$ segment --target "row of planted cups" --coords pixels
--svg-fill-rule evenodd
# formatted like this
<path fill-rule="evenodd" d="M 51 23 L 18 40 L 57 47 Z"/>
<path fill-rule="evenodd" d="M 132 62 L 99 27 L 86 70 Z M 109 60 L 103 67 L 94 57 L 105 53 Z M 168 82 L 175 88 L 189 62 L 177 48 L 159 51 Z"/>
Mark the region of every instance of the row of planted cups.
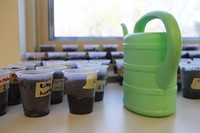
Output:
<path fill-rule="evenodd" d="M 39 66 L 35 68 L 37 70 L 28 70 L 23 66 L 13 65 L 8 67 L 0 68 L 0 115 L 6 114 L 7 110 L 7 105 L 16 105 L 22 103 L 25 116 L 32 117 L 37 117 L 44 116 L 49 114 L 50 104 L 56 104 L 61 103 L 63 100 L 64 91 L 66 91 L 68 102 L 70 112 L 74 114 L 87 114 L 93 112 L 93 101 L 102 101 L 103 99 L 104 91 L 107 75 L 108 66 L 99 64 L 88 64 L 81 63 L 78 68 L 74 69 L 70 69 L 63 65 L 56 65 L 54 64 L 46 66 Z"/>

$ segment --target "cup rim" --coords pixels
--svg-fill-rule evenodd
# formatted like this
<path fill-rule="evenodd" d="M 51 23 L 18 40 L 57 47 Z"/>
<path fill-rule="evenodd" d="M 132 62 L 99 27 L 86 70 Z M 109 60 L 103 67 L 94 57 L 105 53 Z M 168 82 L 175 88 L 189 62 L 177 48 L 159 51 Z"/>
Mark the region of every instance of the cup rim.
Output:
<path fill-rule="evenodd" d="M 97 74 L 99 70 L 97 69 L 90 68 L 86 69 L 82 68 L 78 68 L 76 69 L 68 69 L 61 71 L 65 74 L 69 74 L 78 75 L 91 74 L 95 74 L 96 73 Z"/>
<path fill-rule="evenodd" d="M 35 66 L 37 64 L 31 63 L 19 62 L 20 63 L 12 64 L 8 64 L 8 67 L 12 67 L 15 66 L 13 67 L 21 66 L 19 67 L 23 66 L 22 67 Z"/>
<path fill-rule="evenodd" d="M 46 69 L 42 70 L 44 69 L 40 70 L 25 70 L 19 71 L 15 74 L 20 75 L 28 75 L 26 76 L 30 75 L 28 76 L 33 75 L 37 75 L 37 76 L 49 74 L 53 74 L 55 72 L 52 70 Z"/>
<path fill-rule="evenodd" d="M 24 70 L 28 67 L 18 65 L 14 65 L 12 66 L 8 66 L 1 68 L 4 70 L 10 70 L 11 72 L 22 71 L 20 70 Z"/>
<path fill-rule="evenodd" d="M 46 69 L 56 71 L 61 70 L 69 68 L 68 67 L 64 65 L 55 64 L 51 64 L 51 65 L 40 66 L 36 67 L 36 70 L 45 70 Z"/>
<path fill-rule="evenodd" d="M 108 68 L 108 65 L 104 65 L 100 64 L 101 65 L 97 64 L 80 64 L 79 67 L 82 68 L 97 68 L 95 69 L 102 68 Z"/>
<path fill-rule="evenodd" d="M 10 74 L 12 72 L 9 70 L 0 70 L 0 77 L 3 77 Z"/>

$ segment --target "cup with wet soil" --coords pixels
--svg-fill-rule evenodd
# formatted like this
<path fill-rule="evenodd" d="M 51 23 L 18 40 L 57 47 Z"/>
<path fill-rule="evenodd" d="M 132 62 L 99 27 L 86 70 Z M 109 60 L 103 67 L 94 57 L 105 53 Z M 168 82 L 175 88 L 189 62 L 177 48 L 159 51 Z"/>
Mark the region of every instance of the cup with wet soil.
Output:
<path fill-rule="evenodd" d="M 189 63 L 183 64 L 180 66 L 182 88 L 182 91 L 183 97 L 193 99 L 200 99 L 200 64 L 198 63 L 191 63 L 193 62 Z"/>
<path fill-rule="evenodd" d="M 180 91 L 182 87 L 181 76 L 180 71 L 180 67 L 181 65 L 189 63 L 193 61 L 193 60 L 186 58 L 181 58 L 179 64 L 177 72 L 177 90 Z"/>
<path fill-rule="evenodd" d="M 107 76 L 108 66 L 106 65 L 90 64 L 83 64 L 79 66 L 80 68 L 89 69 L 97 69 L 98 71 L 97 76 L 97 80 L 95 90 L 95 102 L 102 101 L 104 96 L 104 90 L 106 83 Z"/>
<path fill-rule="evenodd" d="M 5 113 L 6 115 L 7 109 L 8 97 L 9 81 L 9 76 L 11 71 L 7 70 L 0 70 L 0 116 L 4 115 Z"/>
<path fill-rule="evenodd" d="M 56 45 L 48 44 L 50 45 L 46 44 L 48 45 L 39 45 L 39 48 L 41 52 L 54 52 L 56 49 Z"/>
<path fill-rule="evenodd" d="M 63 44 L 62 47 L 63 52 L 74 52 L 78 51 L 78 45 L 76 44 Z"/>
<path fill-rule="evenodd" d="M 19 80 L 20 88 L 21 95 L 23 108 L 25 116 L 30 117 L 39 117 L 44 116 L 49 114 L 50 103 L 51 97 L 52 85 L 53 75 L 54 71 L 50 70 L 28 70 L 24 71 L 20 71 L 16 73 Z"/>
<path fill-rule="evenodd" d="M 46 70 L 44 69 L 52 70 L 54 71 L 53 78 L 52 87 L 51 100 L 51 104 L 57 104 L 62 102 L 63 101 L 64 87 L 64 75 L 62 71 L 63 70 L 67 68 L 66 66 L 60 65 L 48 65 L 50 66 L 46 66 L 36 67 L 37 70 Z"/>
<path fill-rule="evenodd" d="M 122 85 L 123 83 L 123 69 L 124 71 L 123 64 L 123 59 L 116 59 L 115 61 L 116 63 L 117 71 L 119 84 Z"/>
<path fill-rule="evenodd" d="M 23 66 L 19 66 L 15 65 L 17 66 L 9 66 L 2 69 L 6 70 L 10 70 L 11 71 L 10 75 L 9 84 L 8 99 L 8 104 L 9 106 L 13 105 L 17 105 L 21 103 L 21 99 L 20 88 L 18 80 L 16 73 L 19 71 L 25 70 L 27 68 Z"/>
<path fill-rule="evenodd" d="M 81 69 L 77 68 L 79 69 L 73 69 L 65 70 L 63 71 L 66 82 L 67 90 L 67 96 L 69 107 L 70 112 L 74 114 L 87 114 L 93 112 L 93 106 L 95 94 L 95 90 L 96 84 L 97 74 L 98 70 L 94 69 Z"/>
<path fill-rule="evenodd" d="M 48 52 L 48 59 L 51 60 L 66 60 L 67 56 L 67 52 Z"/>

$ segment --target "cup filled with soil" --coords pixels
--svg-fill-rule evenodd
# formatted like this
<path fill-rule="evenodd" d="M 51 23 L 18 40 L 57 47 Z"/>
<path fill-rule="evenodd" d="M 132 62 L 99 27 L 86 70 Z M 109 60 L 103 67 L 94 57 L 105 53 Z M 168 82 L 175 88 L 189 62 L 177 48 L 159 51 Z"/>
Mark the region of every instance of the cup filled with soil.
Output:
<path fill-rule="evenodd" d="M 94 69 L 83 69 L 80 68 L 76 69 L 71 69 L 65 70 L 63 71 L 66 82 L 67 90 L 67 96 L 69 107 L 70 112 L 74 114 L 87 114 L 93 112 L 93 106 L 95 94 L 95 89 L 96 85 L 97 75 L 98 70 Z"/>
<path fill-rule="evenodd" d="M 54 52 L 56 49 L 56 45 L 54 45 L 48 44 L 50 45 L 46 44 L 48 45 L 40 45 L 39 48 L 41 52 Z"/>
<path fill-rule="evenodd" d="M 90 68 L 96 69 L 98 70 L 97 77 L 96 85 L 95 90 L 95 102 L 102 101 L 104 96 L 104 90 L 106 83 L 108 68 L 108 66 L 106 65 L 90 64 L 83 64 L 78 67 L 86 69 L 92 69 Z"/>
<path fill-rule="evenodd" d="M 29 60 L 43 60 L 47 57 L 45 57 L 45 52 L 26 52 L 26 59 Z"/>
<path fill-rule="evenodd" d="M 6 115 L 7 109 L 8 97 L 9 81 L 9 74 L 12 72 L 8 70 L 0 70 L 0 116 L 4 115 L 5 113 Z"/>
<path fill-rule="evenodd" d="M 96 52 L 92 51 L 94 52 L 88 52 L 88 57 L 90 60 L 93 59 L 106 59 L 106 54 L 108 53 L 104 52 Z"/>
<path fill-rule="evenodd" d="M 193 62 L 189 63 L 183 64 L 180 66 L 182 88 L 182 92 L 183 96 L 184 97 L 192 99 L 199 99 L 200 97 L 200 64 L 198 63 L 191 63 Z"/>
<path fill-rule="evenodd" d="M 177 72 L 177 87 L 178 91 L 180 91 L 182 87 L 181 79 L 180 66 L 188 63 L 188 64 L 192 62 L 193 62 L 193 60 L 186 58 L 181 58 L 180 61 Z"/>
<path fill-rule="evenodd" d="M 19 84 L 18 79 L 16 73 L 19 71 L 26 70 L 26 67 L 22 66 L 14 65 L 16 66 L 12 65 L 14 66 L 9 66 L 2 69 L 6 70 L 10 70 L 11 71 L 9 80 L 9 84 L 8 99 L 8 104 L 9 106 L 13 105 L 17 105 L 21 103 L 21 97 Z"/>
<path fill-rule="evenodd" d="M 54 71 L 53 78 L 52 87 L 51 100 L 51 104 L 57 104 L 62 102 L 63 101 L 64 87 L 64 75 L 62 71 L 63 70 L 67 68 L 66 66 L 60 65 L 51 65 L 47 66 L 44 66 L 36 67 L 36 70 L 46 70 L 44 69 L 52 70 Z"/>
<path fill-rule="evenodd" d="M 85 44 L 83 47 L 84 51 L 99 51 L 99 44 Z"/>
<path fill-rule="evenodd" d="M 86 52 L 68 52 L 68 59 L 71 60 L 82 60 L 86 59 Z"/>
<path fill-rule="evenodd" d="M 78 51 L 78 45 L 76 44 L 63 44 L 62 46 L 63 52 L 74 52 Z"/>
<path fill-rule="evenodd" d="M 22 100 L 23 108 L 25 116 L 30 117 L 39 117 L 44 116 L 49 114 L 50 103 L 51 99 L 52 83 L 54 71 L 50 70 L 27 70 L 25 71 L 20 71 L 16 73 L 19 80 L 21 96 Z"/>
<path fill-rule="evenodd" d="M 51 60 L 66 60 L 67 56 L 67 53 L 65 52 L 48 52 L 48 59 Z"/>
<path fill-rule="evenodd" d="M 115 61 L 116 63 L 117 71 L 119 84 L 122 85 L 123 83 L 123 69 L 124 71 L 123 64 L 123 59 L 116 59 Z"/>

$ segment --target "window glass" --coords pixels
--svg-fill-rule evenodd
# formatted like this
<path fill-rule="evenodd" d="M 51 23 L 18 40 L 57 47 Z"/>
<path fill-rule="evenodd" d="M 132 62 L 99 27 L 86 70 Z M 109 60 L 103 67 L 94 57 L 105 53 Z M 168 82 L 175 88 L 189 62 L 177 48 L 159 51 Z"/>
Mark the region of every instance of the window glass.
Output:
<path fill-rule="evenodd" d="M 176 19 L 180 27 L 182 36 L 185 37 L 195 37 L 199 36 L 200 32 L 200 7 L 199 9 L 200 1 L 198 0 L 148 0 L 88 0 L 49 0 L 49 2 L 54 2 L 53 9 L 53 13 L 49 15 L 54 15 L 51 20 L 54 28 L 53 32 L 55 37 L 86 37 L 90 36 L 95 37 L 113 37 L 122 36 L 122 30 L 120 26 L 122 22 L 126 24 L 130 32 L 132 32 L 134 25 L 139 18 L 146 13 L 152 11 L 159 10 L 163 10 L 168 12 L 172 14 Z M 165 29 L 163 25 L 160 20 L 154 20 L 147 24 L 146 31 L 164 31 Z"/>

